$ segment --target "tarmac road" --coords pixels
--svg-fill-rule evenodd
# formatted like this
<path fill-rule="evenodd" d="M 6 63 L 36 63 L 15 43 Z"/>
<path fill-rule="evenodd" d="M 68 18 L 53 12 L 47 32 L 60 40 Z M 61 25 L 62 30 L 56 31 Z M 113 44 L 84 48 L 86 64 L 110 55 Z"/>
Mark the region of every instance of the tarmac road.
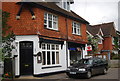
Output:
<path fill-rule="evenodd" d="M 70 78 L 64 73 L 60 73 L 47 76 L 41 77 L 26 76 L 21 76 L 21 77 L 14 80 L 15 81 L 83 81 L 81 80 L 88 81 L 102 81 L 100 80 L 105 81 L 120 81 L 118 79 L 120 78 L 118 76 L 120 75 L 118 74 L 120 71 L 120 67 L 119 69 L 117 68 L 109 68 L 108 73 L 105 75 L 98 75 L 94 76 L 90 79 L 82 79 Z M 5 79 L 4 81 L 6 81 Z"/>

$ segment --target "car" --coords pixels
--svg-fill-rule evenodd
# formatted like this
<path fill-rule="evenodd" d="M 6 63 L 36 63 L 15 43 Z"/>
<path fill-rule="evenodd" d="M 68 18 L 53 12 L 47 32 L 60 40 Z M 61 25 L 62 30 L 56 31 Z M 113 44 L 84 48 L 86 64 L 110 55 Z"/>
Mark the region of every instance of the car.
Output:
<path fill-rule="evenodd" d="M 108 68 L 108 61 L 104 59 L 95 57 L 93 58 L 85 58 L 78 61 L 69 67 L 67 68 L 66 73 L 70 78 L 73 77 L 81 78 L 79 77 L 83 78 L 81 77 L 90 78 L 93 76 L 91 75 L 102 74 L 106 74 L 108 70 L 109 66 Z"/>

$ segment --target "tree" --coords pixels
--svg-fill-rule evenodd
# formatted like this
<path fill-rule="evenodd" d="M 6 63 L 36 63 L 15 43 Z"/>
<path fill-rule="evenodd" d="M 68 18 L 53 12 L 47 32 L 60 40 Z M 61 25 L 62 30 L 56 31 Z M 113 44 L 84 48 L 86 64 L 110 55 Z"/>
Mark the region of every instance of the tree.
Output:
<path fill-rule="evenodd" d="M 88 36 L 88 45 L 91 45 L 92 47 L 92 51 L 94 54 L 98 52 L 98 39 L 100 38 L 96 37 L 93 37 L 89 35 Z"/>
<path fill-rule="evenodd" d="M 10 16 L 10 13 L 3 11 L 2 12 L 2 52 L 3 56 L 2 54 L 4 60 L 4 58 L 10 58 L 12 55 L 12 49 L 14 49 L 14 46 L 12 44 L 15 39 L 15 36 L 13 32 L 11 31 L 10 30 L 11 26 L 10 26 L 7 24 L 9 16 Z"/>
<path fill-rule="evenodd" d="M 7 24 L 8 20 L 9 16 L 10 18 L 10 13 L 6 12 L 7 11 L 2 11 L 2 51 L 1 55 L 2 53 L 2 58 L 4 62 L 4 66 L 5 64 L 4 69 L 4 77 L 11 78 L 13 79 L 14 77 L 13 78 L 14 75 L 13 64 L 14 66 L 13 62 L 14 64 L 12 56 L 12 51 L 15 47 L 14 48 L 13 42 L 15 39 L 15 34 L 14 34 L 12 30 L 11 32 L 11 26 L 10 26 Z M 11 70 L 10 68 L 11 66 Z"/>

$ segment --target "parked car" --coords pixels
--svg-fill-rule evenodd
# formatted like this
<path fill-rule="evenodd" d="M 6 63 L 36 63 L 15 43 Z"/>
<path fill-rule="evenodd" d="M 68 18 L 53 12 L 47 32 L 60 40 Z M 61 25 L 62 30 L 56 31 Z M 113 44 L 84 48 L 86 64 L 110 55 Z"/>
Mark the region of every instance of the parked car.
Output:
<path fill-rule="evenodd" d="M 104 59 L 100 58 L 85 58 L 87 59 L 82 59 L 78 61 L 78 62 L 67 68 L 66 73 L 69 77 L 79 77 L 77 78 L 82 77 L 91 78 L 92 75 L 99 74 L 106 74 L 108 70 L 108 61 Z"/>

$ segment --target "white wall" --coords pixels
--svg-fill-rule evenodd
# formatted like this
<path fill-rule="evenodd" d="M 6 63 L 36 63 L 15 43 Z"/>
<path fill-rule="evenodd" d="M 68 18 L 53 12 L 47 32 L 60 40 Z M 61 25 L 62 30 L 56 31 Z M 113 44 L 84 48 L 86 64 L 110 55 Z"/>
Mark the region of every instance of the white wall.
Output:
<path fill-rule="evenodd" d="M 20 60 L 19 57 L 20 59 L 19 52 L 19 42 L 24 41 L 33 41 L 33 53 L 35 56 L 38 52 L 42 52 L 42 50 L 43 49 L 39 48 L 39 39 L 37 35 L 24 35 L 22 36 L 16 36 L 15 45 L 16 43 L 16 48 L 13 54 L 14 55 L 18 55 L 15 59 L 15 75 L 18 76 L 20 75 L 20 65 L 19 67 L 20 63 L 19 64 Z M 66 42 L 64 42 L 62 49 L 60 51 L 60 64 L 59 65 L 63 67 L 59 67 L 44 69 L 41 68 L 43 67 L 42 63 L 37 63 L 37 57 L 33 56 L 33 63 L 34 67 L 33 70 L 34 68 L 33 72 L 34 71 L 33 73 L 34 75 L 48 73 L 53 72 L 66 70 L 67 67 L 66 64 L 67 66 L 66 61 L 67 63 L 66 56 Z"/>
<path fill-rule="evenodd" d="M 34 69 L 35 67 L 34 72 L 35 75 L 40 74 L 48 73 L 55 72 L 62 71 L 66 70 L 67 67 L 66 64 L 67 66 L 66 61 L 67 63 L 66 56 L 66 42 L 64 42 L 62 49 L 60 51 L 59 57 L 60 61 L 59 59 L 60 63 L 61 64 L 55 65 L 50 65 L 53 66 L 63 66 L 61 67 L 50 68 L 44 69 L 41 68 L 46 66 L 44 65 L 43 67 L 42 63 L 40 64 L 37 63 L 37 59 L 35 57 L 34 63 L 34 67 L 35 65 Z M 40 50 L 42 50 L 41 48 Z M 48 65 L 48 67 L 49 67 L 49 66 Z"/>
<path fill-rule="evenodd" d="M 22 36 L 16 36 L 16 40 L 15 41 L 16 45 L 16 49 L 15 53 L 12 54 L 17 55 L 18 55 L 15 59 L 15 75 L 20 75 L 20 65 L 19 67 L 20 63 L 18 62 L 20 61 L 19 57 L 20 59 L 19 52 L 19 42 L 24 41 L 33 41 L 34 46 L 33 47 L 33 54 L 35 54 L 41 49 L 37 48 L 40 47 L 38 45 L 39 39 L 37 35 L 26 35 Z"/>
<path fill-rule="evenodd" d="M 87 54 L 88 56 L 87 49 L 87 43 L 85 46 L 85 50 L 83 50 L 83 57 L 84 59 Z"/>

